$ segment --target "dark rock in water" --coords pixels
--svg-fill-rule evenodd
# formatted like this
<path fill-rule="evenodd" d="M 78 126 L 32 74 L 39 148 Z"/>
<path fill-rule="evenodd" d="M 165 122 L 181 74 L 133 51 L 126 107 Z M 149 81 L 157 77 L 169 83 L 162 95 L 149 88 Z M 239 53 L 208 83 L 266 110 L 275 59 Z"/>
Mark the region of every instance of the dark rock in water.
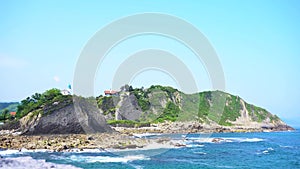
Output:
<path fill-rule="evenodd" d="M 295 129 L 287 125 L 278 125 L 274 127 L 262 127 L 262 129 L 270 130 L 275 131 L 288 131 L 295 130 Z"/>
<path fill-rule="evenodd" d="M 128 145 L 116 145 L 112 147 L 115 149 L 129 149 L 142 148 L 142 146 L 138 146 L 134 144 L 130 144 Z"/>
<path fill-rule="evenodd" d="M 108 126 L 105 119 L 94 104 L 89 100 L 82 98 L 78 98 L 74 98 L 74 103 L 66 106 L 54 111 L 50 114 L 41 117 L 30 125 L 23 127 L 23 134 L 28 135 L 51 134 L 76 134 L 104 132 L 111 132 L 114 130 L 109 126 Z"/>
<path fill-rule="evenodd" d="M 211 141 L 215 143 L 219 143 L 225 140 L 221 138 L 215 138 Z"/>
<path fill-rule="evenodd" d="M 178 147 L 186 147 L 186 145 L 185 144 L 177 143 L 173 146 Z"/>

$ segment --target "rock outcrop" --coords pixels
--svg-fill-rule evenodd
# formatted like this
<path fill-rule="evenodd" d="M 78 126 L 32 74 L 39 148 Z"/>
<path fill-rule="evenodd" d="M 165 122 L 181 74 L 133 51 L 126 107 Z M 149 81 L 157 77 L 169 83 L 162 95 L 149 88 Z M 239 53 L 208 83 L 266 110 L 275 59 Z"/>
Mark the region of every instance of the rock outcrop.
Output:
<path fill-rule="evenodd" d="M 78 97 L 74 97 L 74 102 L 69 100 L 62 103 L 55 102 L 54 104 L 46 106 L 42 109 L 37 110 L 29 113 L 18 121 L 8 123 L 1 128 L 8 130 L 14 129 L 24 135 L 35 135 L 58 134 L 75 134 L 96 133 L 111 132 L 114 130 L 107 124 L 103 115 L 102 115 L 97 107 L 97 105 L 87 99 L 82 98 Z"/>
<path fill-rule="evenodd" d="M 139 120 L 143 112 L 142 111 L 142 110 L 138 104 L 138 102 L 134 94 L 132 94 L 128 92 L 125 92 L 120 95 L 120 100 L 116 107 L 117 107 L 116 112 L 116 120 Z"/>

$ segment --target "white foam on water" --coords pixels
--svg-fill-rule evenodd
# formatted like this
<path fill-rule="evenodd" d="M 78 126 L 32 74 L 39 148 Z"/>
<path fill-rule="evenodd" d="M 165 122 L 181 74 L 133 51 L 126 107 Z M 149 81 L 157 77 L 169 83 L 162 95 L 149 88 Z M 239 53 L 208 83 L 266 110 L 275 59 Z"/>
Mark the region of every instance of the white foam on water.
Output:
<path fill-rule="evenodd" d="M 244 138 L 246 139 L 241 139 L 240 142 L 261 142 L 266 140 L 259 138 Z"/>
<path fill-rule="evenodd" d="M 219 168 L 236 168 L 236 166 L 231 166 L 222 165 L 218 166 L 215 167 Z"/>
<path fill-rule="evenodd" d="M 140 149 L 144 150 L 159 149 L 167 149 L 176 148 L 172 145 L 168 144 L 154 143 L 150 143 L 152 144 L 149 144 L 142 148 Z"/>
<path fill-rule="evenodd" d="M 220 138 L 223 139 L 227 142 L 257 142 L 266 141 L 264 139 L 260 138 L 228 138 L 224 137 L 226 138 Z"/>
<path fill-rule="evenodd" d="M 195 154 L 206 155 L 208 153 L 202 152 L 192 152 Z"/>
<path fill-rule="evenodd" d="M 69 149 L 71 150 L 64 152 L 67 153 L 69 152 L 74 153 L 96 153 L 107 152 L 103 149 L 84 149 L 72 148 L 74 149 Z"/>
<path fill-rule="evenodd" d="M 159 133 L 144 133 L 140 134 L 133 134 L 134 137 L 141 138 L 153 136 L 157 136 L 162 134 Z"/>
<path fill-rule="evenodd" d="M 131 164 L 132 167 L 136 169 L 143 169 L 143 166 L 137 165 L 133 165 Z"/>
<path fill-rule="evenodd" d="M 189 137 L 185 139 L 189 141 L 190 139 L 192 142 L 205 143 L 212 143 L 212 142 L 214 138 L 207 138 L 193 137 Z"/>
<path fill-rule="evenodd" d="M 291 146 L 284 146 L 280 145 L 281 148 L 290 148 L 291 149 L 295 147 Z"/>
<path fill-rule="evenodd" d="M 151 159 L 143 155 L 133 155 L 121 157 L 121 156 L 116 157 L 106 156 L 86 156 L 76 155 L 72 155 L 71 157 L 70 155 L 70 160 L 75 161 L 91 163 L 99 162 L 102 163 L 125 163 L 138 160 L 149 160 Z"/>
<path fill-rule="evenodd" d="M 204 147 L 204 145 L 196 144 L 189 144 L 187 143 L 186 147 L 190 148 L 191 147 Z"/>
<path fill-rule="evenodd" d="M 0 151 L 0 155 L 4 156 L 8 155 L 17 154 L 29 153 L 28 152 L 30 153 L 35 152 L 53 152 L 53 151 L 45 149 L 39 149 L 29 150 L 25 148 L 21 148 L 20 150 L 13 150 L 11 149 Z"/>
<path fill-rule="evenodd" d="M 179 148 L 180 147 L 176 147 L 173 145 L 168 144 L 156 143 L 155 142 L 153 143 L 147 144 L 147 145 L 141 148 L 127 149 L 115 149 L 109 148 L 111 149 L 105 149 L 109 152 L 123 152 L 132 151 L 147 150 L 155 150 L 159 149 L 161 150 L 166 149 L 164 150 L 171 149 Z M 174 142 L 176 142 L 175 140 Z"/>
<path fill-rule="evenodd" d="M 22 153 L 18 150 L 3 150 L 5 151 L 0 151 L 0 155 L 4 156 L 7 155 L 16 154 L 20 154 Z"/>
<path fill-rule="evenodd" d="M 186 139 L 189 141 L 190 139 L 192 142 L 205 143 L 214 143 L 214 141 L 219 143 L 222 142 L 258 142 L 265 141 L 264 139 L 260 138 L 240 138 L 236 137 L 238 138 L 230 137 L 218 137 L 212 138 L 214 137 L 206 138 L 194 137 L 190 137 Z"/>
<path fill-rule="evenodd" d="M 268 154 L 272 152 L 273 151 L 275 150 L 271 147 L 268 148 L 264 150 L 259 151 L 261 152 L 255 153 L 259 155 L 262 154 Z"/>
<path fill-rule="evenodd" d="M 11 169 L 20 169 L 29 168 L 33 169 L 37 168 L 50 169 L 50 168 L 57 169 L 77 169 L 79 168 L 70 165 L 60 164 L 56 164 L 49 162 L 44 161 L 46 160 L 36 160 L 29 156 L 24 157 L 6 158 L 0 160 L 0 168 Z"/>

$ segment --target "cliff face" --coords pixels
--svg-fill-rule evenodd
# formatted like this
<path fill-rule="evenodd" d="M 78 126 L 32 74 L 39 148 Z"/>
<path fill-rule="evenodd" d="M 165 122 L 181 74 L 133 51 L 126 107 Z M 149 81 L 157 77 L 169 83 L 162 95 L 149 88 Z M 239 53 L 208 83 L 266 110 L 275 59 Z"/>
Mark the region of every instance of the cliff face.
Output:
<path fill-rule="evenodd" d="M 122 91 L 119 96 L 103 96 L 97 98 L 99 108 L 107 120 L 131 120 L 139 122 L 146 122 L 153 123 L 168 121 L 178 122 L 191 121 L 196 121 L 205 126 L 210 126 L 244 128 L 254 128 L 278 130 L 291 130 L 293 129 L 283 122 L 280 118 L 264 109 L 247 103 L 239 97 L 220 91 L 211 91 L 192 94 L 185 94 L 177 90 L 170 87 L 156 86 L 152 86 L 148 89 L 134 89 Z"/>
<path fill-rule="evenodd" d="M 142 110 L 138 104 L 138 102 L 134 94 L 128 93 L 125 92 L 120 95 L 120 101 L 118 102 L 116 107 L 117 107 L 115 115 L 115 119 L 118 120 L 136 120 L 140 119 L 142 114 Z"/>
<path fill-rule="evenodd" d="M 68 99 L 62 102 L 55 102 L 51 105 L 43 106 L 43 108 L 37 109 L 29 113 L 25 116 L 20 119 L 15 123 L 8 123 L 1 128 L 4 129 L 14 129 L 19 131 L 23 134 L 28 135 L 53 134 L 75 134 L 92 133 L 113 132 L 112 128 L 107 124 L 105 118 L 100 112 L 96 105 L 86 99 L 81 98 L 74 98 L 75 104 L 74 104 L 73 100 Z"/>

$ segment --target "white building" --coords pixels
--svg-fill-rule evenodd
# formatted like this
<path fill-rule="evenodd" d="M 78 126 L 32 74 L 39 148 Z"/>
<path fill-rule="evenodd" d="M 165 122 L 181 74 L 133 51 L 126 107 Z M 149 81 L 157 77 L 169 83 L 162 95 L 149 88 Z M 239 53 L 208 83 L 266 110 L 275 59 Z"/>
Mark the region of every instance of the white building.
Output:
<path fill-rule="evenodd" d="M 61 89 L 61 94 L 64 95 L 71 95 L 71 92 L 69 90 L 65 89 L 63 89 L 62 91 Z"/>

